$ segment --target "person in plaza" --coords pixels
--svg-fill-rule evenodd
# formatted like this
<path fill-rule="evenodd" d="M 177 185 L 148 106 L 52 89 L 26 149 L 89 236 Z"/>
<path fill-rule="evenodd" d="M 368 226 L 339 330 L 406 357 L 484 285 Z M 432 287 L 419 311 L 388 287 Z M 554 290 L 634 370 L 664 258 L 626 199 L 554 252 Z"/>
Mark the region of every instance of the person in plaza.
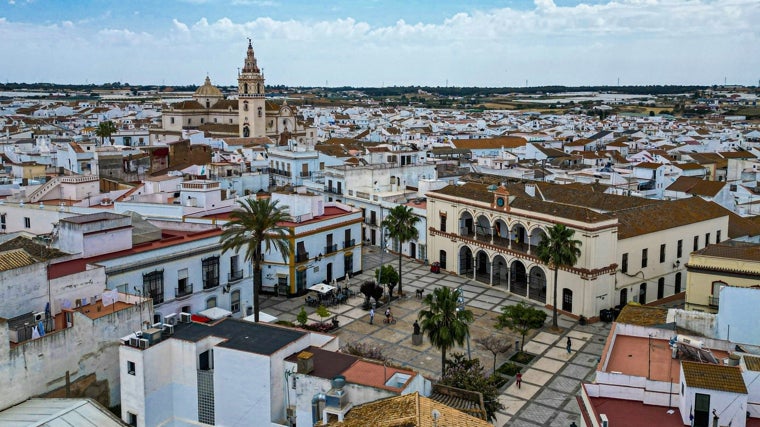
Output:
<path fill-rule="evenodd" d="M 516 375 L 516 383 L 519 390 L 521 387 L 522 377 L 522 373 L 518 371 L 518 372 Z"/>
<path fill-rule="evenodd" d="M 571 339 L 572 338 L 568 337 L 567 338 L 566 346 L 567 352 L 569 355 L 571 352 L 571 345 L 572 347 Z"/>
<path fill-rule="evenodd" d="M 385 312 L 385 316 L 386 316 L 387 323 L 390 323 L 392 316 L 391 310 L 390 307 L 388 307 Z"/>
<path fill-rule="evenodd" d="M 419 335 L 420 333 L 420 326 L 417 321 L 416 319 L 413 325 L 413 334 L 415 335 Z"/>
<path fill-rule="evenodd" d="M 370 312 L 369 313 L 370 319 L 369 323 L 372 324 L 373 324 L 374 316 L 375 315 L 374 308 L 370 308 Z"/>

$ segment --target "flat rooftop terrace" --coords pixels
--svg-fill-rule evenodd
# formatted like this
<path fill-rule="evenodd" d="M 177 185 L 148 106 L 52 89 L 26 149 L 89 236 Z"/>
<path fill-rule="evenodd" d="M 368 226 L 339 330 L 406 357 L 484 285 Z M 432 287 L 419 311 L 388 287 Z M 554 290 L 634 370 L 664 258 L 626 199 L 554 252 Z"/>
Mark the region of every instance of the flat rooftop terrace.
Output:
<path fill-rule="evenodd" d="M 605 372 L 619 372 L 627 375 L 650 378 L 650 380 L 680 383 L 680 359 L 673 359 L 668 340 L 660 339 L 650 339 L 646 337 L 638 337 L 618 334 L 615 339 L 615 343 L 609 358 Z M 711 350 L 712 354 L 719 360 L 728 357 L 728 353 L 720 350 Z"/>

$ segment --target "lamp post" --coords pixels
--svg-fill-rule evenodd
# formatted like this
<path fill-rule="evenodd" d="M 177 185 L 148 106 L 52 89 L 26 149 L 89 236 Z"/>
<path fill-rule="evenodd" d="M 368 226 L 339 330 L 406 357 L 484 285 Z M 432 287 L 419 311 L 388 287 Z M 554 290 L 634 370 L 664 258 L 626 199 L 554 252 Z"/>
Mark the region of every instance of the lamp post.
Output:
<path fill-rule="evenodd" d="M 457 312 L 465 310 L 465 303 L 463 295 L 463 290 L 461 287 L 457 287 L 455 291 L 457 298 L 457 305 L 456 310 Z M 468 359 L 471 360 L 470 336 L 468 330 L 467 335 L 467 347 Z"/>

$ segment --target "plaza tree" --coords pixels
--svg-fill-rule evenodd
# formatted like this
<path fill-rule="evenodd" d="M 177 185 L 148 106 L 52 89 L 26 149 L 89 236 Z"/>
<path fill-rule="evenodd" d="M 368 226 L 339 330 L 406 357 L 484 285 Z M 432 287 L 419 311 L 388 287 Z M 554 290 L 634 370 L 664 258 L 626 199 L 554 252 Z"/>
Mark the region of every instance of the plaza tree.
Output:
<path fill-rule="evenodd" d="M 398 205 L 390 210 L 388 216 L 382 222 L 382 226 L 388 230 L 388 234 L 390 238 L 395 239 L 398 243 L 398 294 L 403 295 L 402 282 L 402 247 L 404 243 L 411 240 L 415 240 L 419 238 L 419 233 L 416 226 L 420 218 L 413 214 L 412 208 L 402 205 Z"/>
<path fill-rule="evenodd" d="M 522 339 L 520 350 L 524 349 L 525 342 L 525 337 L 530 330 L 539 328 L 543 326 L 547 315 L 544 311 L 531 307 L 522 302 L 515 305 L 502 306 L 502 313 L 497 318 L 496 328 L 500 329 L 506 327 L 521 335 Z"/>
<path fill-rule="evenodd" d="M 469 325 L 473 320 L 473 314 L 470 310 L 458 308 L 458 292 L 446 287 L 439 287 L 423 299 L 424 308 L 418 315 L 422 332 L 428 337 L 432 345 L 441 351 L 442 375 L 446 372 L 446 352 L 455 345 L 463 345 L 469 333 Z"/>
<path fill-rule="evenodd" d="M 263 199 L 246 199 L 238 202 L 240 209 L 233 210 L 230 214 L 231 220 L 224 225 L 221 237 L 222 253 L 232 250 L 236 252 L 242 249 L 245 251 L 245 261 L 253 263 L 253 305 L 255 322 L 259 322 L 259 296 L 262 284 L 262 270 L 263 254 L 273 251 L 279 252 L 286 261 L 292 252 L 289 237 L 289 228 L 279 225 L 284 222 L 291 221 L 287 206 L 278 206 L 278 201 L 273 201 L 267 197 Z"/>
<path fill-rule="evenodd" d="M 548 230 L 548 236 L 543 239 L 539 244 L 537 248 L 537 257 L 544 263 L 550 266 L 554 273 L 552 327 L 558 328 L 558 272 L 560 267 L 572 267 L 577 261 L 580 256 L 580 252 L 581 241 L 573 239 L 575 231 L 568 228 L 562 224 L 556 224 Z"/>

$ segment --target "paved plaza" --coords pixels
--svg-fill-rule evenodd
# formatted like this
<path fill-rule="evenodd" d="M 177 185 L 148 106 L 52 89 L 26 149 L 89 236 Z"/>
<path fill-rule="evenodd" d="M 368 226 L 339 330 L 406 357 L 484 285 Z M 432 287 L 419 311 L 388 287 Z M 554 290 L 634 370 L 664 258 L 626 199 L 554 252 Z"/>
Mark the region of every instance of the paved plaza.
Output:
<path fill-rule="evenodd" d="M 532 302 L 506 292 L 503 288 L 492 287 L 474 280 L 444 273 L 431 273 L 429 267 L 405 258 L 402 264 L 405 297 L 391 302 L 391 308 L 398 322 L 394 325 L 383 324 L 385 306 L 377 309 L 374 324 L 370 326 L 368 312 L 362 309 L 363 295 L 352 297 L 344 304 L 327 308 L 340 322 L 340 328 L 336 333 L 342 345 L 348 343 L 366 343 L 382 347 L 383 353 L 396 364 L 415 370 L 434 380 L 441 375 L 441 354 L 424 339 L 422 345 L 412 345 L 412 326 L 423 304 L 414 291 L 421 288 L 426 295 L 442 285 L 451 288 L 462 287 L 467 307 L 473 312 L 475 320 L 470 327 L 470 351 L 473 358 L 478 358 L 489 374 L 493 369 L 493 354 L 475 344 L 477 338 L 489 335 L 505 336 L 513 343 L 521 338 L 509 329 L 497 330 L 494 326 L 501 307 L 523 301 Z M 569 426 L 573 421 L 580 426 L 579 413 L 575 399 L 580 381 L 592 379 L 610 327 L 604 323 L 581 326 L 572 318 L 560 315 L 559 324 L 561 331 L 555 334 L 546 327 L 526 337 L 525 351 L 537 355 L 524 370 L 521 389 L 512 380 L 499 397 L 504 406 L 493 424 L 497 426 Z M 282 319 L 295 322 L 296 314 L 305 306 L 311 321 L 319 321 L 314 308 L 306 306 L 304 297 L 291 298 L 267 296 L 262 298 L 262 311 Z M 378 248 L 368 247 L 363 252 L 364 273 L 350 279 L 349 286 L 358 293 L 360 284 L 371 279 L 374 271 L 381 262 Z M 398 267 L 398 256 L 383 254 L 383 263 Z M 511 351 L 497 358 L 497 367 L 506 361 Z M 449 351 L 468 354 L 466 345 Z M 566 350 L 567 337 L 571 337 L 572 349 L 569 355 Z"/>

